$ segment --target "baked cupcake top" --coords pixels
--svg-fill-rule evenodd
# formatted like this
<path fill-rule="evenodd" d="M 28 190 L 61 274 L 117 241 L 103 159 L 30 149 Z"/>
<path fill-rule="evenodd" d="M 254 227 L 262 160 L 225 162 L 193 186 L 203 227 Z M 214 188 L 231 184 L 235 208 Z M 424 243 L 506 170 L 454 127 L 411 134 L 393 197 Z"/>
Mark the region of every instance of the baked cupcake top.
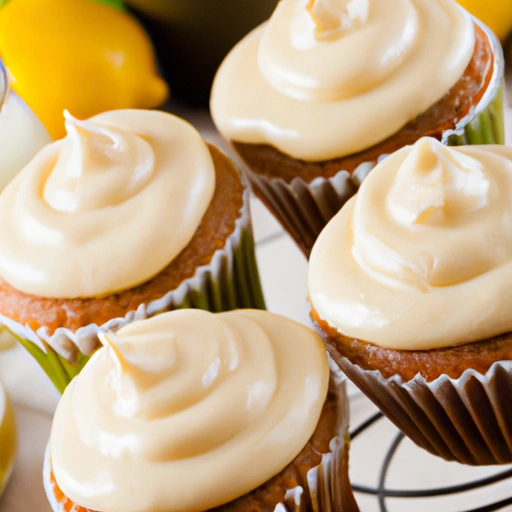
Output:
<path fill-rule="evenodd" d="M 187 512 L 206 510 L 230 501 L 256 488 L 277 474 L 293 460 L 306 444 L 316 428 L 327 393 L 329 372 L 326 354 L 320 339 L 313 331 L 295 322 L 267 312 L 246 310 L 217 314 L 196 310 L 180 310 L 128 325 L 116 333 L 103 335 L 105 347 L 99 350 L 66 390 L 57 408 L 51 435 L 51 461 L 58 485 L 73 502 L 91 509 L 113 512 L 153 512 L 160 509 Z"/>
<path fill-rule="evenodd" d="M 213 86 L 211 108 L 215 123 L 224 136 L 237 142 L 270 144 L 292 157 L 309 161 L 327 160 L 357 152 L 372 146 L 393 134 L 444 96 L 463 74 L 472 57 L 475 41 L 473 24 L 469 15 L 452 0 L 397 0 L 391 8 L 388 0 L 281 0 L 269 22 L 252 32 L 233 49 L 220 68 Z"/>
<path fill-rule="evenodd" d="M 321 233 L 312 251 L 308 275 L 310 300 L 319 317 L 346 336 L 370 342 L 385 348 L 408 350 L 421 350 L 452 346 L 488 338 L 512 330 L 510 283 L 512 279 L 512 148 L 501 146 L 473 146 L 449 148 L 430 138 L 424 138 L 384 159 L 367 177 L 356 196 L 350 200 Z"/>
<path fill-rule="evenodd" d="M 161 112 L 137 110 L 119 110 L 102 114 L 82 122 L 66 114 L 67 137 L 43 148 L 6 188 L 0 196 L 0 277 L 22 292 L 47 297 L 69 298 L 102 296 L 135 286 L 153 277 L 169 264 L 191 240 L 213 196 L 215 185 L 215 170 L 207 145 L 193 127 L 177 117 Z"/>

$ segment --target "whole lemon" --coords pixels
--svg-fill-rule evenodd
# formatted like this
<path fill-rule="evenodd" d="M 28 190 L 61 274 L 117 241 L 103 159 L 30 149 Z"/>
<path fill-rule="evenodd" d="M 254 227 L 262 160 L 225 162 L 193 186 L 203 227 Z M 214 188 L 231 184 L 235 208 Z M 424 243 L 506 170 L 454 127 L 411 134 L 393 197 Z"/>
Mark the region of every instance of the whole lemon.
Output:
<path fill-rule="evenodd" d="M 461 5 L 472 14 L 479 19 L 485 24 L 503 41 L 512 29 L 512 4 L 511 0 L 457 0 Z"/>
<path fill-rule="evenodd" d="M 11 472 L 14 460 L 16 449 L 16 428 L 13 410 L 9 400 L 0 381 L 0 496 L 4 489 Z"/>
<path fill-rule="evenodd" d="M 64 136 L 63 110 L 67 109 L 79 118 L 87 118 L 100 112 L 118 108 L 149 108 L 161 104 L 167 96 L 167 85 L 157 74 L 153 49 L 147 35 L 135 19 L 125 13 L 101 3 L 84 0 L 11 0 L 0 11 L 0 54 L 11 75 L 13 89 L 18 93 L 41 120 L 53 138 Z"/>

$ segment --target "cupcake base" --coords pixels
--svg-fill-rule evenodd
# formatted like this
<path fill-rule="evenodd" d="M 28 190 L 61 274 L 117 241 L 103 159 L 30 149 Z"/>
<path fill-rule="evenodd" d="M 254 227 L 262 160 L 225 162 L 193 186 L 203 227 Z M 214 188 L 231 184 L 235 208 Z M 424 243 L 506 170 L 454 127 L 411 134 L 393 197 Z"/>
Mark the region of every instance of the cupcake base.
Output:
<path fill-rule="evenodd" d="M 319 318 L 317 312 L 313 309 L 311 315 L 313 323 L 321 336 L 331 357 L 348 378 L 406 435 L 419 446 L 439 457 L 469 465 L 487 465 L 512 463 L 512 413 L 509 406 L 509 401 L 512 390 L 512 361 L 500 361 L 484 366 L 489 369 L 484 373 L 471 369 L 465 369 L 452 377 L 437 371 L 438 366 L 434 360 L 430 369 L 428 362 L 419 363 L 434 373 L 429 380 L 419 373 L 410 378 L 402 376 L 412 374 L 408 366 L 403 368 L 398 351 L 388 351 L 385 358 L 393 361 L 402 371 L 396 369 L 392 375 L 389 368 L 376 369 L 378 362 L 363 368 L 366 354 L 354 348 L 354 343 Z M 368 345 L 357 341 L 355 346 Z M 494 354 L 491 347 L 488 354 Z"/>
<path fill-rule="evenodd" d="M 398 377 L 385 378 L 377 371 L 365 371 L 342 356 L 336 360 L 343 371 L 393 423 L 418 445 L 433 454 L 448 460 L 470 465 L 492 465 L 512 462 L 512 414 L 510 410 L 509 401 L 512 390 L 512 362 L 495 363 L 485 375 L 469 369 L 457 380 L 444 375 L 431 382 L 427 382 L 419 375 L 405 383 Z"/>

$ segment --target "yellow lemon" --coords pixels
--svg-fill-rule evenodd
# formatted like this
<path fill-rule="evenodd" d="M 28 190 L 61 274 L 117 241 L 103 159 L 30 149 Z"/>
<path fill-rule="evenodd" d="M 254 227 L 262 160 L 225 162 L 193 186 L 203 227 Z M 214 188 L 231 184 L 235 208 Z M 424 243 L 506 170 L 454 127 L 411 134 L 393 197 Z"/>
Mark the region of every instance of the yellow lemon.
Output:
<path fill-rule="evenodd" d="M 9 400 L 0 381 L 0 496 L 4 489 L 11 472 L 14 460 L 16 449 L 16 428 L 13 410 Z"/>
<path fill-rule="evenodd" d="M 167 97 L 167 84 L 157 76 L 153 49 L 147 35 L 138 23 L 130 15 L 103 4 L 86 0 L 11 0 L 0 12 L 0 54 L 11 75 L 13 88 L 25 101 L 40 119 L 53 137 L 58 138 L 64 135 L 63 110 L 67 109 L 79 118 L 86 118 L 106 110 L 121 108 L 149 108 L 161 104 Z"/>
<path fill-rule="evenodd" d="M 501 40 L 505 39 L 512 29 L 512 2 L 509 0 L 458 0 L 459 3 L 472 14 L 486 24 Z"/>

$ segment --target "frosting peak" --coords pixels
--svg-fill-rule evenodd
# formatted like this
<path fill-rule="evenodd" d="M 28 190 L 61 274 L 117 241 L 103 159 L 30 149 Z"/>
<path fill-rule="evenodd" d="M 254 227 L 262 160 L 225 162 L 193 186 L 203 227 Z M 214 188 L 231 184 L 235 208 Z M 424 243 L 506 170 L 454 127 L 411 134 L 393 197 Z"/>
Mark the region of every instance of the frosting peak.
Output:
<path fill-rule="evenodd" d="M 92 121 L 79 121 L 65 111 L 67 136 L 64 140 L 53 170 L 45 184 L 43 194 L 45 202 L 56 211 L 72 213 L 80 211 L 89 211 L 116 205 L 127 200 L 146 186 L 153 174 L 155 166 L 155 155 L 151 145 L 138 135 L 123 129 L 99 124 Z"/>
<path fill-rule="evenodd" d="M 403 224 L 417 224 L 442 225 L 448 223 L 452 225 L 463 222 L 467 213 L 485 207 L 488 203 L 488 196 L 490 184 L 489 178 L 485 176 L 482 162 L 465 154 L 453 152 L 433 139 L 421 139 L 412 149 L 396 173 L 396 180 L 390 190 L 387 207 L 394 219 Z"/>
<path fill-rule="evenodd" d="M 375 87 L 396 71 L 397 66 L 411 53 L 418 41 L 420 27 L 417 13 L 407 1 L 400 0 L 394 5 L 392 18 L 385 15 L 390 6 L 374 1 L 370 12 L 370 0 L 316 0 L 305 5 L 304 0 L 286 0 L 281 2 L 265 30 L 259 47 L 258 64 L 266 80 L 282 94 L 302 101 L 325 102 L 335 102 L 355 97 Z M 289 32 L 288 36 L 282 31 L 287 25 Z"/>
<path fill-rule="evenodd" d="M 43 148 L 3 191 L 0 197 L 0 276 L 15 288 L 29 294 L 58 298 L 99 297 L 136 286 L 150 279 L 166 267 L 192 239 L 213 196 L 215 185 L 215 170 L 207 145 L 193 127 L 179 118 L 162 112 L 138 110 L 119 110 L 101 114 L 86 121 L 78 121 L 66 112 L 67 137 Z"/>
<path fill-rule="evenodd" d="M 512 302 L 505 291 L 512 278 L 512 149 L 499 146 L 446 147 L 434 139 L 425 138 L 385 159 L 366 178 L 358 193 L 329 224 L 317 241 L 310 259 L 309 284 L 311 301 L 321 317 L 344 334 L 394 349 L 429 349 L 474 341 L 512 330 L 509 312 Z"/>
<path fill-rule="evenodd" d="M 284 469 L 303 449 L 316 428 L 327 393 L 329 370 L 325 350 L 319 337 L 311 330 L 290 320 L 266 312 L 247 310 L 218 314 L 195 310 L 178 310 L 128 325 L 114 334 L 102 335 L 106 347 L 98 351 L 66 390 L 57 409 L 51 433 L 52 466 L 59 486 L 70 499 L 87 508 L 112 512 L 152 512 L 156 510 L 182 512 L 209 510 L 251 491 Z"/>
<path fill-rule="evenodd" d="M 369 0 L 308 0 L 307 9 L 316 26 L 316 31 L 317 37 L 326 37 L 331 38 L 340 31 L 347 30 L 357 25 L 367 22 L 369 11 Z"/>

